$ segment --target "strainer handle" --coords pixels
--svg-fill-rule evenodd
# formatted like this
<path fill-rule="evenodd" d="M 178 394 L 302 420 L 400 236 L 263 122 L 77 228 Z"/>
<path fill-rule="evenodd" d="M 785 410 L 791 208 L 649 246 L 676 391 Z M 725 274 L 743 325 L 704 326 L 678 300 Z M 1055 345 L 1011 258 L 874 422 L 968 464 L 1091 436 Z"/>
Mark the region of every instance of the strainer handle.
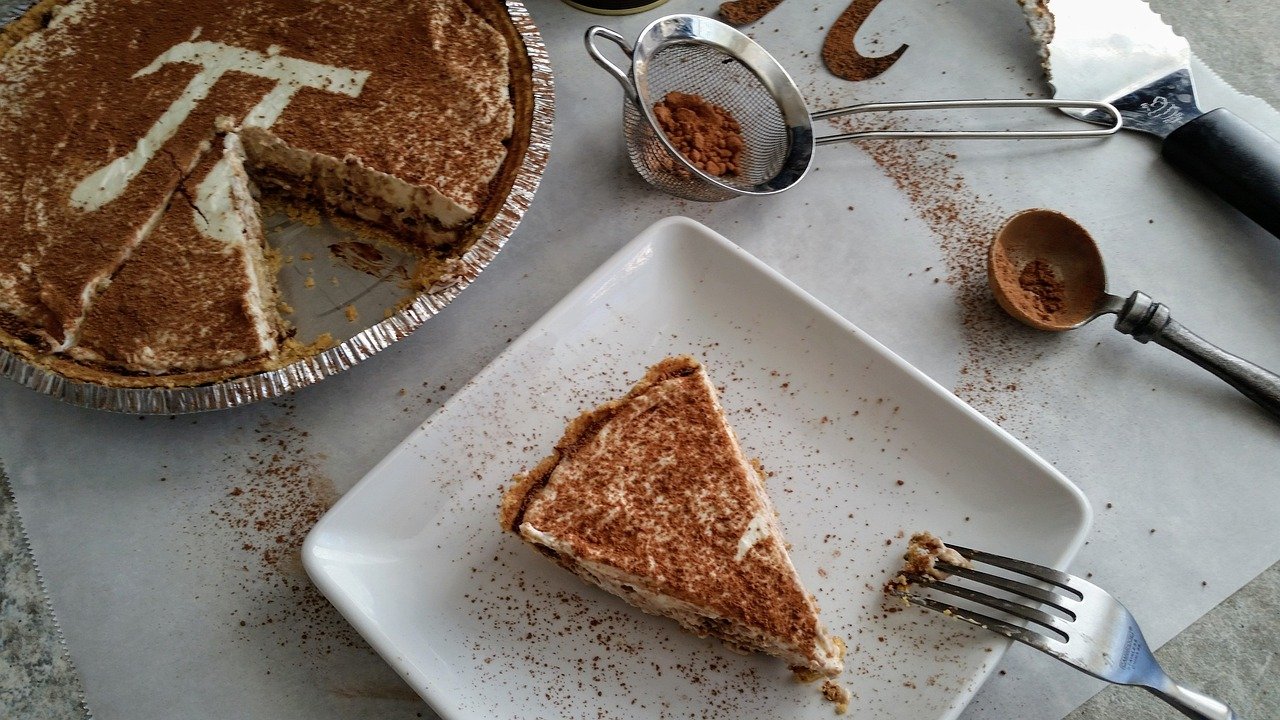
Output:
<path fill-rule="evenodd" d="M 1103 102 L 1053 99 L 981 99 L 977 100 L 956 100 L 868 103 L 815 112 L 810 116 L 816 120 L 869 112 L 891 112 L 907 110 L 931 110 L 965 108 L 1003 108 L 1026 107 L 1089 109 L 1094 111 L 1090 116 L 1100 112 L 1109 117 L 1110 125 L 1102 128 L 1085 130 L 1001 131 L 906 131 L 884 130 L 860 131 L 819 137 L 814 140 L 817 145 L 867 138 L 923 138 L 990 139 L 1085 138 L 1111 135 L 1121 129 L 1122 119 L 1118 110 L 1112 104 Z"/>
<path fill-rule="evenodd" d="M 584 43 L 588 53 L 594 61 L 613 76 L 621 84 L 628 99 L 634 101 L 638 100 L 637 94 L 629 75 L 604 57 L 602 53 L 595 43 L 596 37 L 602 37 L 613 42 L 620 47 L 630 60 L 633 56 L 633 49 L 621 34 L 602 26 L 592 26 L 585 32 Z"/>

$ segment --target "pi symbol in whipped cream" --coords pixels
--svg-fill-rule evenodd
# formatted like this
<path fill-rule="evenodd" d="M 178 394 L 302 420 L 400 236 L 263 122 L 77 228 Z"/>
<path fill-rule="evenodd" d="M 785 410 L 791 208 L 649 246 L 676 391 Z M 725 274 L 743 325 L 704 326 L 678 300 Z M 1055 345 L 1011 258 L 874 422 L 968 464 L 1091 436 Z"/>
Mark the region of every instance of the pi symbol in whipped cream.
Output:
<path fill-rule="evenodd" d="M 71 193 L 71 205 L 85 211 L 95 211 L 120 196 L 128 184 L 176 132 L 199 102 L 207 97 L 213 86 L 225 73 L 233 71 L 274 80 L 276 84 L 250 111 L 243 121 L 244 126 L 270 127 L 279 117 L 297 91 L 304 87 L 355 97 L 361 92 L 370 71 L 353 70 L 299 59 L 280 56 L 274 46 L 265 53 L 208 41 L 186 41 L 173 46 L 132 76 L 136 79 L 150 74 L 169 63 L 187 63 L 201 67 L 185 88 L 129 153 L 114 160 L 82 180 Z M 207 177 L 196 196 L 212 199 L 211 193 L 226 192 L 203 186 L 226 181 L 228 170 L 225 158 Z"/>

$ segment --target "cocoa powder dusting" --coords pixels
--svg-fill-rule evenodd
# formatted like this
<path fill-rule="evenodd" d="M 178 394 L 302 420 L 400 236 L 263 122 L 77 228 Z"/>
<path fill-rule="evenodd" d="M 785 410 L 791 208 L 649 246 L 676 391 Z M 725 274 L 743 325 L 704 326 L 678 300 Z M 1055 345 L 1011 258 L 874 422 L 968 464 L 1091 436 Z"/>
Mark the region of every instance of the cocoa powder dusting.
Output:
<path fill-rule="evenodd" d="M 745 25 L 757 21 L 780 4 L 783 0 L 735 0 L 719 5 L 719 15 L 727 23 L 733 25 Z"/>
<path fill-rule="evenodd" d="M 208 513 L 232 536 L 229 545 L 219 553 L 241 552 L 244 558 L 239 581 L 226 585 L 226 591 L 239 597 L 238 610 L 229 620 L 234 626 L 254 628 L 254 633 L 244 638 L 260 637 L 263 628 L 278 646 L 295 646 L 317 659 L 339 649 L 366 649 L 367 645 L 310 581 L 301 563 L 301 546 L 308 532 L 339 497 L 333 482 L 322 470 L 324 455 L 310 450 L 307 444 L 309 433 L 294 426 L 291 406 L 282 416 L 260 422 L 254 430 L 257 445 L 247 450 L 248 470 L 239 470 L 229 478 L 230 490 Z M 247 457 L 242 448 L 224 458 L 229 466 L 239 467 Z"/>
<path fill-rule="evenodd" d="M 860 28 L 881 0 L 853 0 L 846 10 L 835 21 L 823 44 L 822 57 L 827 68 L 837 76 L 850 81 L 861 81 L 875 77 L 889 69 L 908 48 L 905 43 L 888 55 L 877 57 L 863 56 L 855 47 L 855 38 Z"/>
<path fill-rule="evenodd" d="M 1023 297 L 1014 300 L 1025 310 L 1046 322 L 1052 321 L 1055 314 L 1065 306 L 1065 288 L 1049 263 L 1040 259 L 1035 259 L 1025 265 L 1018 276 L 1018 285 L 1024 292 Z"/>
<path fill-rule="evenodd" d="M 179 62 L 165 53 L 188 42 L 215 43 L 295 61 L 372 72 L 322 90 L 299 80 L 271 131 L 291 146 L 438 188 L 459 205 L 481 209 L 481 226 L 498 208 L 488 200 L 506 193 L 525 148 L 531 100 L 525 53 L 510 53 L 520 40 L 502 4 L 450 0 L 388 7 L 375 3 L 319 3 L 297 0 L 239 4 L 185 3 L 180 11 L 150 2 L 77 2 L 64 12 L 44 1 L 0 38 L 0 49 L 7 49 L 0 75 L 6 98 L 0 124 L 0 222 L 8 231 L 0 240 L 0 285 L 5 286 L 0 342 L 30 354 L 55 352 L 104 288 L 122 296 L 129 288 L 148 297 L 116 297 L 117 314 L 99 319 L 96 335 L 104 346 L 141 323 L 151 335 L 128 336 L 149 347 L 175 335 L 147 312 L 155 298 L 181 305 L 193 300 L 243 315 L 234 298 L 214 298 L 175 282 L 147 284 L 155 280 L 197 274 L 210 281 L 228 277 L 222 266 L 211 268 L 193 258 L 148 250 L 157 213 L 193 238 L 197 214 L 188 187 L 201 184 L 209 168 L 196 165 L 222 152 L 214 121 L 225 115 L 233 125 L 272 91 L 276 81 L 242 72 L 218 73 L 171 133 L 126 181 L 127 189 L 117 198 L 98 187 L 92 209 L 67 201 L 83 183 L 138 143 L 185 92 L 201 67 L 213 61 L 198 54 Z M 76 370 L 92 377 L 101 364 L 110 376 L 142 370 L 91 347 L 75 354 Z M 237 339 L 195 316 L 184 331 L 209 345 L 257 339 L 242 320 Z M 429 232 L 429 218 L 401 217 L 402 210 L 386 209 L 370 222 L 388 224 L 408 238 Z M 201 358 L 199 370 L 257 369 L 238 347 L 226 357 Z M 12 48 L 22 33 L 51 28 Z M 421 123 L 418 115 L 458 121 Z M 139 266 L 165 264 L 159 274 Z M 456 156 L 459 145 L 467 148 L 465 163 Z M 451 229 L 443 235 L 468 234 L 471 229 Z M 49 26 L 60 11 L 67 20 Z M 258 172 L 259 185 L 272 178 Z"/>
<path fill-rule="evenodd" d="M 698 169 L 716 177 L 737 174 L 744 146 L 740 125 L 727 110 L 696 95 L 672 91 L 654 106 L 654 113 L 663 132 L 675 147 Z"/>
<path fill-rule="evenodd" d="M 556 473 L 541 483 L 554 489 L 549 494 L 519 486 L 514 495 L 525 504 L 518 520 L 503 519 L 508 529 L 523 521 L 571 546 L 576 556 L 601 562 L 648 581 L 658 592 L 707 608 L 736 627 L 751 627 L 798 648 L 813 648 L 818 632 L 814 610 L 775 537 L 767 535 L 744 555 L 737 555 L 745 525 L 763 509 L 747 468 L 743 466 L 701 366 L 690 356 L 668 358 L 649 369 L 642 381 L 623 398 L 597 408 L 574 421 L 556 447 L 551 466 L 539 465 L 532 473 Z M 643 482 L 626 480 L 629 466 L 647 467 Z M 668 506 L 701 507 L 698 514 L 671 514 Z M 719 627 L 708 627 L 705 632 L 720 635 Z M 664 458 L 676 458 L 675 464 L 663 465 Z"/>
<path fill-rule="evenodd" d="M 1009 213 L 971 190 L 959 170 L 957 157 L 938 142 L 893 140 L 866 142 L 860 146 L 906 197 L 915 213 L 933 234 L 945 266 L 940 271 L 925 267 L 923 276 L 935 283 L 942 281 L 952 288 L 959 307 L 964 345 L 960 376 L 953 390 L 959 397 L 995 421 L 1006 424 L 1014 418 L 1025 420 L 1016 392 L 1036 383 L 1034 373 L 1028 373 L 1038 358 L 1038 346 L 1025 340 L 1034 331 L 1021 327 L 998 307 L 987 284 L 986 255 L 992 238 Z M 852 131 L 856 125 L 851 120 L 836 123 Z M 882 123 L 891 129 L 897 121 L 887 117 Z"/>
<path fill-rule="evenodd" d="M 822 55 L 826 67 L 837 76 L 850 81 L 861 81 L 875 77 L 889 69 L 908 48 L 905 43 L 888 55 L 876 57 L 863 56 L 855 47 L 855 39 L 861 27 L 881 0 L 853 0 L 833 24 L 824 41 Z M 726 23 L 737 26 L 747 25 L 760 19 L 780 4 L 782 0 L 735 0 L 719 5 L 719 15 Z"/>

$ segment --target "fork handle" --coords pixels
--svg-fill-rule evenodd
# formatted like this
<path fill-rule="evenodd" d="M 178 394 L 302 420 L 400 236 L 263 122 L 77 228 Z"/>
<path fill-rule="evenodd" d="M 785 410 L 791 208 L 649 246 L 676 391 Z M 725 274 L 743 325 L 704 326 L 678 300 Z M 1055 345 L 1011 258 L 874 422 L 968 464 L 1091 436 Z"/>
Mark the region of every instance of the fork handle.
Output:
<path fill-rule="evenodd" d="M 1167 679 L 1161 687 L 1146 687 L 1149 691 L 1188 717 L 1197 720 L 1243 720 L 1228 705 L 1208 696 L 1183 687 Z"/>

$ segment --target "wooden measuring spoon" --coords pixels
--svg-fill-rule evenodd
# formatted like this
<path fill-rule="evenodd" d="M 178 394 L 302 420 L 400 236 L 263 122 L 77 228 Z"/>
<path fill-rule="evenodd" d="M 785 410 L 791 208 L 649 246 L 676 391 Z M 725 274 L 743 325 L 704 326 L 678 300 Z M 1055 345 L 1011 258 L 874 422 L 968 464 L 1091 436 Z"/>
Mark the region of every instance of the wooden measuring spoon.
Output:
<path fill-rule="evenodd" d="M 1171 318 L 1167 307 L 1139 291 L 1125 298 L 1107 293 L 1103 260 L 1091 235 L 1071 218 L 1050 209 L 1024 210 L 1008 219 L 995 236 L 988 253 L 988 283 L 999 305 L 1016 319 L 1036 329 L 1061 332 L 1081 326 L 1104 314 L 1117 314 L 1116 329 L 1143 343 L 1151 341 L 1170 349 L 1220 377 L 1273 415 L 1280 417 L 1280 376 L 1223 350 L 1192 333 Z"/>

